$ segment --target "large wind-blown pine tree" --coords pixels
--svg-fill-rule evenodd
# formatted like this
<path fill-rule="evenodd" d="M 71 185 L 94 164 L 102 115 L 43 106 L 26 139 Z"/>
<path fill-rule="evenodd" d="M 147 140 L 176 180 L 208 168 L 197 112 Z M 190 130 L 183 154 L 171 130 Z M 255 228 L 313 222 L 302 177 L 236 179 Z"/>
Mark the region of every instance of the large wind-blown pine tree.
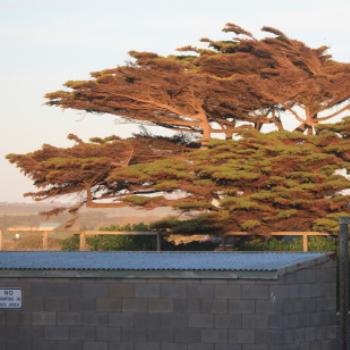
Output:
<path fill-rule="evenodd" d="M 172 138 L 138 135 L 129 139 L 121 139 L 115 136 L 103 139 L 95 138 L 86 143 L 73 134 L 69 136 L 76 144 L 66 149 L 45 145 L 40 150 L 22 155 L 9 154 L 8 159 L 33 180 L 39 192 L 26 194 L 38 200 L 69 194 L 77 194 L 79 198 L 77 205 L 69 210 L 74 213 L 80 206 L 101 207 L 140 206 L 146 208 L 170 206 L 183 210 L 194 210 L 205 226 L 216 232 L 236 230 L 266 233 L 276 230 L 306 230 L 315 229 L 335 232 L 336 217 L 348 211 L 349 197 L 341 192 L 350 187 L 350 182 L 336 171 L 349 168 L 349 119 L 335 124 L 321 124 L 340 115 L 350 108 L 350 64 L 337 62 L 326 51 L 326 47 L 314 49 L 299 41 L 289 38 L 277 29 L 264 26 L 263 30 L 274 35 L 259 40 L 247 31 L 233 24 L 227 24 L 224 31 L 238 36 L 224 41 L 216 41 L 205 38 L 200 41 L 208 44 L 206 48 L 182 47 L 177 55 L 163 56 L 153 53 L 131 52 L 132 62 L 126 65 L 93 73 L 91 80 L 66 82 L 66 89 L 46 94 L 50 105 L 118 116 L 145 125 L 157 125 L 182 133 Z M 286 126 L 292 119 L 298 123 L 294 131 L 286 131 Z M 276 132 L 262 133 L 264 125 L 274 125 Z M 226 141 L 211 140 L 215 134 L 223 134 Z"/>

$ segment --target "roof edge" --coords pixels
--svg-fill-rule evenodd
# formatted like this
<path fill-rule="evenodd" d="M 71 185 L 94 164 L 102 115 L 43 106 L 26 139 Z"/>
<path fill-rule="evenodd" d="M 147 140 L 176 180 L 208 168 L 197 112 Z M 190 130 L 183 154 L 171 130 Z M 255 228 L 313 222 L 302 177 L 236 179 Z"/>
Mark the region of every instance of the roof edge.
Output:
<path fill-rule="evenodd" d="M 278 277 L 278 278 L 288 273 L 290 273 L 303 269 L 318 265 L 323 264 L 331 260 L 332 260 L 332 258 L 336 256 L 336 253 L 332 252 L 328 252 L 323 255 L 323 256 L 299 263 L 293 264 L 289 266 L 287 266 L 283 268 L 278 269 L 277 273 Z"/>
<path fill-rule="evenodd" d="M 228 279 L 234 280 L 241 279 L 251 279 L 274 280 L 279 278 L 278 271 L 219 271 L 215 270 L 211 271 L 200 270 L 196 271 L 180 270 L 101 270 L 66 270 L 60 269 L 54 270 L 26 269 L 11 269 L 7 270 L 0 270 L 0 278 L 71 278 L 73 279 L 78 278 L 97 279 L 95 278 L 116 279 L 143 279 L 147 278 L 158 279 Z"/>

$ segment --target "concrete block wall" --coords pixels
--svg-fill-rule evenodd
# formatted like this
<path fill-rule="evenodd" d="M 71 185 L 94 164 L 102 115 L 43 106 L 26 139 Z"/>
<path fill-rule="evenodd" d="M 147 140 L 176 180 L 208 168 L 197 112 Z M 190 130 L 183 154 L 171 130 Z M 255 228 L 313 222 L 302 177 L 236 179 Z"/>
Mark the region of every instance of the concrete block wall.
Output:
<path fill-rule="evenodd" d="M 19 287 L 23 289 L 23 308 L 19 310 L 0 310 L 0 350 L 7 350 L 113 350 L 292 350 L 335 350 L 335 270 L 332 262 L 321 266 L 302 270 L 282 276 L 279 280 L 149 279 L 60 278 L 0 278 L 0 288 Z"/>

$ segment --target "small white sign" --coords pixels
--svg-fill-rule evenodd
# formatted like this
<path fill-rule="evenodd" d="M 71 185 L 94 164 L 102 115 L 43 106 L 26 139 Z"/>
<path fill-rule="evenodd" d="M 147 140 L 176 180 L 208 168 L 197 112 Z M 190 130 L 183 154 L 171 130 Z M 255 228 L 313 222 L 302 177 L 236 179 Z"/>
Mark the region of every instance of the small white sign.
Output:
<path fill-rule="evenodd" d="M 0 288 L 0 309 L 14 309 L 21 308 L 22 306 L 22 290 L 17 288 L 10 288 L 6 289 Z"/>

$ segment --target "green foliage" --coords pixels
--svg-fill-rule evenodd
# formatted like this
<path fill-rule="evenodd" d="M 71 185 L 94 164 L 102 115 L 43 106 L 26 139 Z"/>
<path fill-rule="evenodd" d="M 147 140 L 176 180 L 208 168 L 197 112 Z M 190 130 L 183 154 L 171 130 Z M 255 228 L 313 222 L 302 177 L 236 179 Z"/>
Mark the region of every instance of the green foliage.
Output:
<path fill-rule="evenodd" d="M 211 217 L 206 216 L 203 216 L 192 219 L 180 220 L 171 217 L 160 220 L 156 222 L 151 225 L 152 228 L 158 231 L 166 231 L 170 233 L 177 234 L 211 234 L 216 231 L 218 227 L 217 223 L 213 223 L 210 218 Z"/>
<path fill-rule="evenodd" d="M 77 235 L 72 235 L 74 236 L 64 239 L 61 243 L 61 249 L 64 251 L 75 251 L 79 250 L 79 236 Z"/>
<path fill-rule="evenodd" d="M 251 211 L 253 210 L 257 211 L 268 210 L 268 206 L 265 206 L 255 201 L 253 201 L 246 197 L 227 197 L 229 198 L 225 198 L 222 202 L 222 206 L 228 208 L 232 211 L 237 210 L 247 210 Z"/>
<path fill-rule="evenodd" d="M 124 235 L 118 236 L 112 236 L 108 235 L 104 236 L 93 236 L 88 238 L 87 242 L 89 245 L 91 250 L 96 251 L 139 251 L 156 250 L 156 238 L 153 236 L 128 236 Z"/>
<path fill-rule="evenodd" d="M 64 151 L 47 145 L 35 155 L 9 156 L 12 161 L 30 165 L 37 187 L 50 185 L 49 189 L 39 192 L 39 196 L 48 196 L 56 194 L 63 188 L 64 193 L 86 192 L 86 182 L 95 205 L 98 198 L 115 197 L 117 205 L 135 206 L 149 209 L 162 206 L 170 206 L 196 216 L 195 220 L 169 224 L 166 228 L 171 231 L 213 232 L 218 235 L 232 231 L 247 231 L 253 234 L 268 234 L 274 231 L 319 231 L 336 234 L 338 229 L 338 213 L 349 215 L 350 196 L 343 191 L 350 188 L 350 180 L 335 173 L 337 169 L 349 168 L 350 146 L 348 138 L 339 136 L 336 124 L 337 135 L 328 130 L 314 136 L 304 135 L 297 132 L 274 132 L 263 134 L 253 130 L 243 131 L 238 140 L 214 140 L 209 142 L 207 148 L 182 148 L 178 145 L 174 153 L 172 141 L 145 139 L 131 139 L 127 142 L 118 140 L 106 141 L 97 140 L 92 144 L 77 145 Z M 133 249 L 137 246 L 148 248 L 141 241 L 133 244 L 130 238 L 118 242 L 118 238 L 113 238 L 112 247 L 124 246 Z M 112 166 L 111 148 L 117 155 L 124 150 L 123 158 L 131 162 L 126 166 Z M 109 249 L 109 238 L 104 238 L 101 242 L 95 239 L 90 242 L 95 249 Z M 146 151 L 141 145 L 146 141 L 150 144 Z M 134 144 L 133 152 L 127 151 Z M 159 156 L 160 148 L 165 154 Z"/>
<path fill-rule="evenodd" d="M 244 241 L 239 245 L 238 250 L 249 251 L 302 251 L 302 238 L 273 238 L 268 240 L 254 239 L 249 239 Z M 330 251 L 336 251 L 336 242 L 334 238 L 322 237 L 308 237 L 308 243 L 309 251 L 325 252 Z"/>
<path fill-rule="evenodd" d="M 142 222 L 143 223 L 132 224 L 120 225 L 112 225 L 104 227 L 99 228 L 100 231 L 151 231 L 151 227 L 153 227 L 149 224 L 146 224 Z"/>
<path fill-rule="evenodd" d="M 156 240 L 155 236 L 131 236 L 123 235 L 119 236 L 107 235 L 98 235 L 87 238 L 87 242 L 92 251 L 152 251 L 156 250 Z M 102 231 L 149 231 L 152 229 L 165 230 L 165 225 L 168 229 L 171 224 L 174 224 L 173 232 L 188 233 L 199 233 L 199 230 L 203 230 L 203 228 L 197 220 L 180 222 L 176 220 L 169 219 L 150 225 L 142 223 L 122 226 L 114 225 L 99 228 Z M 170 251 L 211 251 L 218 247 L 219 243 L 209 242 L 194 242 L 179 244 L 178 245 L 163 239 L 162 242 L 162 246 L 163 250 Z M 61 244 L 62 251 L 75 251 L 79 250 L 79 239 L 78 235 L 75 235 L 70 238 L 64 240 Z"/>
<path fill-rule="evenodd" d="M 249 230 L 254 228 L 260 225 L 260 221 L 256 220 L 248 220 L 246 221 L 241 224 L 241 226 L 244 230 L 248 230 L 249 232 Z"/>
<path fill-rule="evenodd" d="M 97 251 L 110 251 L 108 250 L 116 251 L 139 251 L 156 250 L 156 236 L 129 236 L 125 235 L 115 236 L 104 235 L 98 236 L 89 237 L 87 241 L 91 249 Z M 129 224 L 121 226 L 116 225 L 112 225 L 107 227 L 101 227 L 100 230 L 103 231 L 151 231 L 151 226 L 142 222 L 137 224 Z"/>

